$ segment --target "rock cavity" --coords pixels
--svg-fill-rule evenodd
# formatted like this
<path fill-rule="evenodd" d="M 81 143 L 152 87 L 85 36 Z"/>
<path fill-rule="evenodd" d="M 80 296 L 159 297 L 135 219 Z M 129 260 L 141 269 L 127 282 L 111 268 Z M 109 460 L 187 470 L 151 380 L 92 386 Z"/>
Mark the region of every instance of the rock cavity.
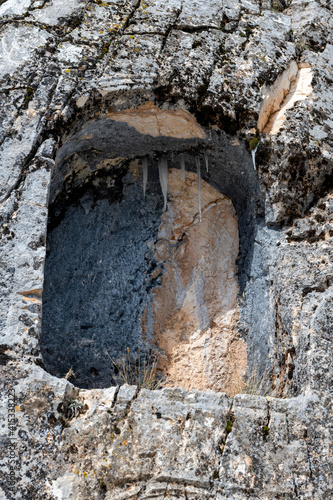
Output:
<path fill-rule="evenodd" d="M 129 347 L 131 356 L 140 351 L 143 356 L 149 352 L 149 345 L 141 342 L 140 318 L 149 298 L 150 289 L 158 282 L 151 275 L 151 271 L 156 266 L 149 247 L 157 237 L 163 203 L 157 176 L 150 174 L 149 187 L 144 200 L 137 166 L 134 162 L 129 171 L 123 178 L 122 194 L 118 197 L 114 197 L 114 185 L 104 192 L 104 197 L 97 197 L 89 190 L 78 200 L 68 207 L 60 223 L 49 231 L 47 243 L 48 253 L 46 260 L 43 299 L 42 342 L 43 358 L 46 368 L 53 374 L 62 378 L 71 367 L 75 374 L 74 383 L 82 388 L 107 387 L 118 383 L 117 370 L 110 358 L 117 363 Z"/>
<path fill-rule="evenodd" d="M 257 126 L 260 132 L 272 135 L 276 134 L 281 128 L 285 120 L 285 115 L 286 111 L 294 106 L 297 101 L 305 100 L 311 94 L 312 90 L 311 84 L 313 75 L 310 65 L 306 63 L 297 64 L 296 61 L 292 61 L 287 69 L 279 76 L 271 87 L 264 89 L 263 102 L 261 107 Z"/>
<path fill-rule="evenodd" d="M 137 160 L 130 161 L 128 169 L 118 169 L 118 179 L 112 171 L 89 182 L 85 191 L 67 207 L 54 227 L 49 225 L 43 299 L 42 343 L 43 359 L 46 367 L 54 376 L 63 377 L 71 369 L 75 375 L 74 384 L 84 388 L 107 387 L 121 382 L 119 369 L 125 356 L 134 363 L 141 357 L 143 362 L 148 359 L 152 349 L 158 358 L 158 374 L 163 375 L 165 386 L 181 386 L 186 389 L 212 389 L 233 392 L 233 385 L 242 378 L 246 368 L 246 345 L 237 332 L 239 316 L 237 301 L 238 288 L 236 261 L 238 254 L 238 223 L 232 201 L 200 178 L 201 210 L 198 201 L 198 178 L 196 173 L 187 171 L 183 182 L 183 171 L 173 168 L 166 171 L 167 181 L 161 190 L 158 165 L 162 159 L 152 166 L 144 157 L 141 168 Z M 142 177 L 147 188 L 142 194 Z M 165 211 L 166 195 L 169 203 Z"/>

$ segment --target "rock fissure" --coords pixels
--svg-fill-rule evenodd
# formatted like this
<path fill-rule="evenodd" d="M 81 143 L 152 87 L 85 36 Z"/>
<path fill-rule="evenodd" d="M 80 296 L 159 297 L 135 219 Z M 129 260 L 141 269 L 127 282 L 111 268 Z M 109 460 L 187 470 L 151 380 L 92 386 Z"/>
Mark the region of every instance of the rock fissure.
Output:
<path fill-rule="evenodd" d="M 310 452 L 308 440 L 306 443 L 307 455 L 309 470 L 310 476 L 310 480 L 312 481 L 314 480 L 312 468 L 312 460 Z"/>
<path fill-rule="evenodd" d="M 161 46 L 160 51 L 161 55 L 162 54 L 168 38 L 171 32 L 172 31 L 176 29 L 176 26 L 179 18 L 182 12 L 183 6 L 181 5 L 179 9 L 177 9 L 176 13 L 176 17 L 172 25 L 169 26 L 163 36 L 164 36 Z"/>
<path fill-rule="evenodd" d="M 270 408 L 269 397 L 267 397 L 267 418 L 266 425 L 264 425 L 263 431 L 263 435 L 264 441 L 267 441 L 269 437 L 270 428 L 271 414 Z"/>
<path fill-rule="evenodd" d="M 297 64 L 296 61 L 292 61 L 287 69 L 280 75 L 272 86 L 266 92 L 263 97 L 263 101 L 259 115 L 258 122 L 258 128 L 261 133 L 272 135 L 277 134 L 285 121 L 285 115 L 286 111 L 294 106 L 296 102 L 301 101 L 308 98 L 312 91 L 311 83 L 313 75 L 309 64 L 301 63 Z"/>
<path fill-rule="evenodd" d="M 290 444 L 291 442 L 290 438 L 290 434 L 289 419 L 287 411 L 285 415 L 286 421 L 286 425 L 287 439 L 287 443 Z"/>
<path fill-rule="evenodd" d="M 129 14 L 126 19 L 124 24 L 123 25 L 123 29 L 125 29 L 129 27 L 131 19 L 132 19 L 135 14 L 136 11 L 140 8 L 141 4 L 141 0 L 137 0 L 132 11 Z"/>
<path fill-rule="evenodd" d="M 111 404 L 111 411 L 114 408 L 117 402 L 117 399 L 120 388 L 119 384 L 117 387 L 116 385 L 116 390 L 114 394 L 114 397 Z"/>
<path fill-rule="evenodd" d="M 231 433 L 233 425 L 235 421 L 235 417 L 233 411 L 234 402 L 234 398 L 232 398 L 228 409 L 225 416 L 225 427 L 224 427 L 222 436 L 219 441 L 218 446 L 218 450 L 221 455 L 220 461 L 219 464 L 221 467 L 222 463 L 222 459 L 227 447 L 229 434 Z M 224 426 L 224 421 L 223 424 Z"/>
<path fill-rule="evenodd" d="M 0 205 L 4 203 L 11 197 L 12 193 L 19 190 L 20 186 L 24 185 L 25 180 L 28 174 L 33 172 L 34 157 L 36 157 L 39 147 L 43 142 L 43 138 L 49 134 L 42 129 L 45 127 L 46 117 L 42 115 L 36 127 L 36 135 L 31 146 L 31 148 L 26 155 L 22 154 L 17 160 L 20 170 L 20 171 L 14 184 L 6 188 L 6 193 L 0 201 Z M 46 109 L 52 101 L 53 96 L 56 89 L 56 83 L 50 86 L 48 94 L 48 99 L 46 103 Z M 40 165 L 49 169 L 54 165 L 48 163 L 53 161 L 52 160 L 40 159 Z M 3 146 L 8 137 L 8 136 L 3 139 Z M 17 112 L 20 113 L 24 109 L 23 107 Z"/>

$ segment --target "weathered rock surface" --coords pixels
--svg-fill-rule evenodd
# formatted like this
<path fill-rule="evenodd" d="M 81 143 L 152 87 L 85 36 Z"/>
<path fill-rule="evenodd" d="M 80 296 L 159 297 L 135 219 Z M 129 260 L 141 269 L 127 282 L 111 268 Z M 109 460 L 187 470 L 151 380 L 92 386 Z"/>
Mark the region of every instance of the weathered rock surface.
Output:
<path fill-rule="evenodd" d="M 135 109 L 129 109 L 121 111 L 108 113 L 107 118 L 117 121 L 126 122 L 130 126 L 135 128 L 141 134 L 146 134 L 155 137 L 162 136 L 166 136 L 184 139 L 197 138 L 205 139 L 205 134 L 196 121 L 189 113 L 181 109 L 175 112 L 168 110 L 160 110 L 150 103 L 147 103 Z"/>
<path fill-rule="evenodd" d="M 8 0 L 0 5 L 1 42 L 0 47 L 1 108 L 0 119 L 1 312 L 1 468 L 4 475 L 0 495 L 3 499 L 159 499 L 332 498 L 332 355 L 333 129 L 332 112 L 333 20 L 330 0 L 207 0 L 203 2 L 165 1 L 30 1 L 15 2 Z M 153 392 L 130 387 L 84 390 L 51 375 L 42 366 L 40 339 L 49 196 L 51 212 L 81 198 L 83 181 L 91 182 L 105 168 L 114 174 L 119 156 L 127 162 L 146 156 L 170 155 L 172 151 L 192 157 L 209 153 L 211 168 L 202 178 L 231 200 L 237 212 L 239 233 L 237 342 L 246 343 L 249 370 L 256 368 L 267 378 L 277 399 L 237 394 L 233 399 L 224 394 L 169 388 Z M 312 70 L 311 93 L 285 110 L 285 119 L 273 134 L 263 134 L 256 155 L 257 172 L 253 171 L 248 141 L 259 134 L 258 120 L 263 101 L 293 61 L 301 68 Z M 191 113 L 205 135 L 185 139 L 145 135 L 128 124 L 107 117 L 149 103 L 168 115 Z M 95 157 L 107 162 L 101 169 Z M 17 422 L 11 420 L 14 408 Z"/>
<path fill-rule="evenodd" d="M 230 201 L 224 196 L 205 182 L 201 180 L 201 196 L 202 214 L 201 221 L 198 211 L 198 182 L 197 175 L 187 171 L 184 186 L 180 170 L 172 169 L 169 174 L 169 194 L 170 200 L 167 212 L 163 214 L 156 245 L 157 261 L 163 262 L 165 269 L 160 286 L 156 289 L 152 302 L 152 318 L 154 338 L 163 354 L 160 363 L 167 372 L 166 385 L 192 389 L 204 389 L 225 390 L 232 387 L 232 379 L 239 379 L 246 372 L 246 343 L 238 337 L 237 326 L 239 315 L 237 303 L 238 286 L 236 278 L 236 261 L 238 254 L 238 227 L 234 209 Z"/>
<path fill-rule="evenodd" d="M 115 377 L 113 362 L 118 363 L 129 347 L 132 354 L 140 348 L 143 358 L 148 348 L 141 339 L 140 318 L 150 298 L 150 290 L 157 285 L 158 278 L 151 275 L 156 266 L 154 256 L 147 247 L 156 241 L 162 208 L 162 200 L 157 179 L 150 178 L 149 192 L 143 200 L 141 178 L 137 178 L 138 168 L 132 168 L 128 175 L 122 168 L 117 174 L 121 176 L 123 188 L 118 197 L 114 196 L 119 179 L 115 186 L 114 177 L 100 179 L 99 191 L 113 192 L 113 203 L 106 197 L 96 200 L 91 192 L 87 191 L 81 198 L 79 204 L 70 206 L 58 226 L 49 233 L 47 244 L 49 251 L 46 261 L 43 300 L 43 312 L 41 346 L 44 364 L 52 374 L 62 377 L 72 368 L 75 374 L 75 382 L 79 387 L 90 388 L 107 387 L 121 382 Z"/>

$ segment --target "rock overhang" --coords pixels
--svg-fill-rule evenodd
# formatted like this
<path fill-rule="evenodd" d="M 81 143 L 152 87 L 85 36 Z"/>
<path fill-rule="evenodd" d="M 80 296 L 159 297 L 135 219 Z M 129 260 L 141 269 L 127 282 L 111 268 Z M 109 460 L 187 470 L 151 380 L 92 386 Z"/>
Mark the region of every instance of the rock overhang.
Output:
<path fill-rule="evenodd" d="M 224 133 L 220 133 L 211 128 L 202 128 L 188 111 L 170 105 L 160 109 L 148 102 L 136 105 L 135 109 L 139 117 L 142 113 L 158 112 L 161 116 L 171 116 L 177 126 L 183 126 L 186 121 L 191 123 L 192 132 L 186 131 L 185 138 L 175 137 L 176 133 L 172 129 L 169 135 L 141 133 L 133 126 L 127 124 L 128 112 L 133 116 L 133 108 L 128 106 L 131 94 L 127 96 L 123 94 L 121 98 L 116 98 L 112 113 L 116 113 L 119 119 L 113 120 L 102 114 L 95 119 L 80 120 L 72 133 L 66 135 L 62 146 L 58 149 L 55 160 L 55 165 L 50 193 L 51 206 L 63 189 L 64 181 L 73 175 L 70 188 L 81 186 L 89 175 L 114 168 L 120 170 L 129 160 L 147 158 L 151 163 L 153 168 L 157 168 L 158 157 L 164 156 L 179 169 L 181 156 L 185 161 L 187 170 L 196 171 L 195 157 L 200 157 L 202 165 L 201 172 L 203 179 L 230 198 L 235 206 L 240 226 L 240 237 L 245 241 L 253 226 L 253 218 L 254 210 L 261 218 L 264 214 L 262 196 L 246 148 L 246 143 Z M 206 158 L 210 166 L 207 171 L 205 166 Z M 83 176 L 77 175 L 80 170 Z M 246 249 L 241 256 L 245 257 Z M 244 249 L 248 245 L 244 242 Z M 123 115 L 125 121 L 121 121 Z"/>

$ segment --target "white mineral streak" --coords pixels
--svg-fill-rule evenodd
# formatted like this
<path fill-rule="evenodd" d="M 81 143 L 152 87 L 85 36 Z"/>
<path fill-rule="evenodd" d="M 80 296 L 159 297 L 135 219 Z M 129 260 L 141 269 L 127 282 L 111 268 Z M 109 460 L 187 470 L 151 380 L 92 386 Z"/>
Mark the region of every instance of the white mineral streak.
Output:
<path fill-rule="evenodd" d="M 252 158 L 254 169 L 255 170 L 256 170 L 255 155 L 257 147 L 255 149 L 251 151 Z"/>
<path fill-rule="evenodd" d="M 208 155 L 205 155 L 205 160 L 206 170 L 208 173 L 209 169 L 209 160 Z"/>
<path fill-rule="evenodd" d="M 255 158 L 256 152 L 260 143 L 260 141 L 259 141 L 255 148 L 251 151 L 252 158 L 254 169 L 255 171 L 256 169 L 256 163 Z"/>
<path fill-rule="evenodd" d="M 145 156 L 142 161 L 143 177 L 143 193 L 145 199 L 145 197 L 147 184 L 148 176 L 148 160 Z"/>
<path fill-rule="evenodd" d="M 185 184 L 185 159 L 183 155 L 182 155 L 180 160 L 181 168 L 181 173 L 182 177 L 183 185 Z"/>
<path fill-rule="evenodd" d="M 159 170 L 159 175 L 160 183 L 164 199 L 164 204 L 163 211 L 165 211 L 167 207 L 167 198 L 168 178 L 168 167 L 167 160 L 165 157 L 161 157 L 158 162 Z"/>
<path fill-rule="evenodd" d="M 198 182 L 198 202 L 199 216 L 201 222 L 201 174 L 200 169 L 201 171 L 200 165 L 200 161 L 199 157 L 196 157 L 197 176 Z"/>

